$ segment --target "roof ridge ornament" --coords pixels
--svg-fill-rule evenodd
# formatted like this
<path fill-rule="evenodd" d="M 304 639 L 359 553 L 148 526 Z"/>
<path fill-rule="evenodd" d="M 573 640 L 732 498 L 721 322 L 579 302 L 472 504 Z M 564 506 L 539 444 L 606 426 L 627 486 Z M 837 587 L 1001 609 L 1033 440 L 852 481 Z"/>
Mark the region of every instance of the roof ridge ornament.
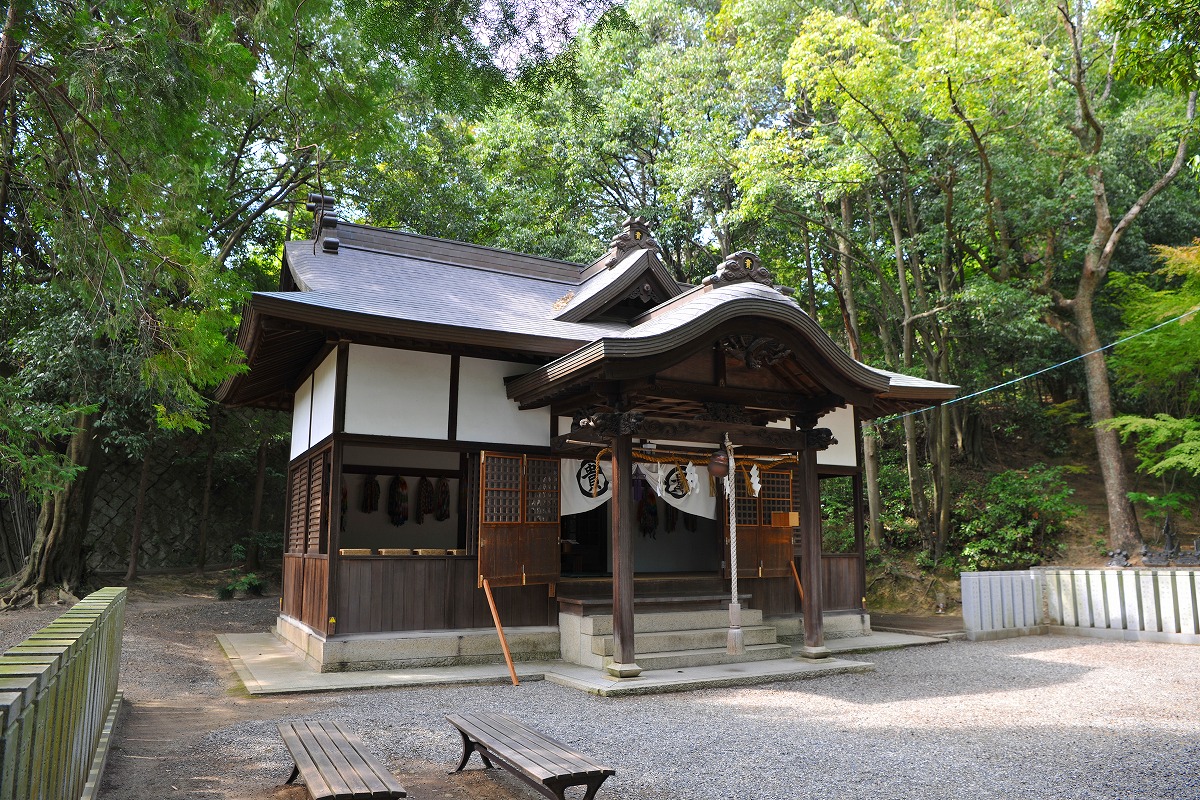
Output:
<path fill-rule="evenodd" d="M 306 209 L 314 214 L 314 227 L 313 231 L 314 249 L 317 240 L 322 240 L 322 250 L 327 253 L 336 254 L 340 245 L 340 241 L 336 235 L 337 226 L 340 220 L 334 209 L 336 204 L 336 198 L 318 193 L 310 193 L 307 198 Z"/>
<path fill-rule="evenodd" d="M 786 295 L 794 294 L 794 288 L 776 284 L 772 272 L 762 264 L 760 257 L 750 251 L 742 250 L 729 255 L 713 275 L 706 277 L 702 283 L 714 287 L 749 281 L 756 282 L 774 289 Z"/>
<path fill-rule="evenodd" d="M 622 224 L 622 230 L 614 236 L 610 243 L 609 252 L 610 256 L 604 263 L 605 267 L 611 269 L 623 260 L 627 254 L 637 249 L 646 249 L 660 255 L 662 251 L 654 237 L 645 217 L 628 217 Z"/>

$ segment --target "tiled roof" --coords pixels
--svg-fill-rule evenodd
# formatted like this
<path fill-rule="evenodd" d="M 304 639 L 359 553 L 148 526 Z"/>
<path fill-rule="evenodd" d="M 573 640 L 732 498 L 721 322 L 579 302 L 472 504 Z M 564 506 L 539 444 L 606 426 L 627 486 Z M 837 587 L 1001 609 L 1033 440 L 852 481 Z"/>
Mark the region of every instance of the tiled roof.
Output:
<path fill-rule="evenodd" d="M 281 399 L 298 375 L 289 374 L 307 363 L 324 337 L 358 331 L 396 342 L 427 342 L 469 348 L 468 352 L 519 352 L 549 363 L 542 369 L 557 375 L 600 356 L 652 352 L 741 314 L 764 316 L 791 325 L 844 374 L 872 392 L 896 399 L 946 399 L 958 388 L 872 368 L 851 359 L 788 297 L 769 286 L 753 282 L 697 287 L 676 284 L 655 254 L 644 249 L 627 253 L 611 268 L 600 269 L 599 261 L 589 266 L 342 222 L 335 228 L 339 246 L 332 252 L 319 241 L 288 242 L 285 248 L 285 284 L 300 290 L 254 293 L 246 312 L 237 343 L 249 354 L 251 371 L 259 370 L 256 377 L 237 376 L 221 387 L 217 397 L 230 402 L 258 402 L 271 385 Z M 617 320 L 582 321 L 629 293 L 626 284 L 648 273 L 674 296 L 627 324 Z M 264 334 L 264 319 L 275 317 L 289 322 L 269 337 Z M 288 340 L 286 329 L 309 330 Z"/>

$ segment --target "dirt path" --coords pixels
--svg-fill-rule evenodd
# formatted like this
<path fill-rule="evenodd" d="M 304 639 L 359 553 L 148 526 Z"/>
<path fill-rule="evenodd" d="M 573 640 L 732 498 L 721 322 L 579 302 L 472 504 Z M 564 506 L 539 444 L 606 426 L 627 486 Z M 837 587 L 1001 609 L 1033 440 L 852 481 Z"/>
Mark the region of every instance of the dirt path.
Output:
<path fill-rule="evenodd" d="M 192 581 L 147 579 L 132 592 L 127 606 L 120 686 L 125 698 L 101 788 L 100 800 L 142 800 L 146 798 L 192 798 L 207 800 L 307 800 L 303 786 L 283 785 L 290 772 L 275 726 L 276 722 L 319 714 L 337 706 L 345 693 L 273 697 L 249 697 L 215 639 L 218 633 L 262 632 L 271 628 L 278 610 L 278 596 L 219 602 Z M 502 776 L 470 772 L 451 777 L 446 774 L 456 761 L 457 753 L 447 751 L 445 763 L 416 759 L 395 772 L 414 797 L 453 800 L 538 797 L 519 783 Z M 245 764 L 231 769 L 227 758 L 212 743 L 215 734 L 250 724 L 261 728 L 262 743 L 273 744 L 271 763 L 257 763 L 260 781 L 247 783 Z M 17 643 L 65 612 L 67 605 L 52 605 L 0 615 L 0 651 Z"/>
<path fill-rule="evenodd" d="M 250 723 L 261 723 L 262 736 L 278 742 L 277 721 L 316 715 L 337 705 L 342 693 L 272 697 L 249 697 L 216 641 L 216 634 L 263 631 L 271 628 L 278 610 L 278 597 L 219 602 L 200 595 L 166 596 L 133 596 L 128 607 L 121 682 L 125 703 L 102 786 L 101 800 L 140 800 L 144 798 L 213 798 L 235 800 L 306 800 L 304 788 L 285 784 L 291 764 L 263 771 L 275 781 L 247 786 L 243 771 L 227 769 L 210 741 L 215 733 Z M 447 753 L 449 764 L 415 761 L 396 774 L 415 797 L 457 799 L 526 796 L 520 783 L 498 793 L 505 785 L 478 773 L 447 778 L 455 753 Z"/>

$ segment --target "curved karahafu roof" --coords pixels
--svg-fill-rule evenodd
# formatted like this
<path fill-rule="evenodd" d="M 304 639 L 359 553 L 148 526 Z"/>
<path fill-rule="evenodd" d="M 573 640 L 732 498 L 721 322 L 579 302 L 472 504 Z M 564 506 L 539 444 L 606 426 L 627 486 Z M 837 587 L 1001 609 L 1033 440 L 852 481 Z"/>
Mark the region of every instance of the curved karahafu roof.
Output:
<path fill-rule="evenodd" d="M 561 410 L 603 403 L 597 383 L 641 381 L 645 387 L 638 400 L 671 412 L 672 404 L 691 399 L 706 403 L 716 395 L 761 409 L 764 417 L 781 416 L 771 411 L 817 415 L 851 402 L 867 418 L 906 408 L 938 402 L 953 397 L 959 387 L 903 376 L 869 367 L 849 356 L 777 285 L 754 254 L 743 252 L 732 255 L 706 283 L 634 319 L 629 329 L 599 338 L 525 375 L 508 379 L 508 395 L 527 409 L 553 404 Z M 723 365 L 737 372 L 737 377 L 704 369 L 707 352 L 721 352 Z M 662 380 L 670 372 L 692 373 L 691 381 Z M 675 409 L 686 416 L 693 409 Z M 761 370 L 759 378 L 749 374 Z"/>

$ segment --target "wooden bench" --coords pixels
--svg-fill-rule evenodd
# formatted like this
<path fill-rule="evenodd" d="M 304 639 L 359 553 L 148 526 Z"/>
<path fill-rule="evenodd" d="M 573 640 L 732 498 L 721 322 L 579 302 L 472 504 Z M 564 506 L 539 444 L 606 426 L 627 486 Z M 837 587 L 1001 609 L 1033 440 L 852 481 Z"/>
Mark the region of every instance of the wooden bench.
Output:
<path fill-rule="evenodd" d="M 294 723 L 280 723 L 278 727 L 284 743 L 292 755 L 295 766 L 287 783 L 292 783 L 299 775 L 314 800 L 374 798 L 403 798 L 407 796 L 406 791 L 393 775 L 368 753 L 361 739 L 335 722 L 302 721 Z"/>
<path fill-rule="evenodd" d="M 600 786 L 615 770 L 576 752 L 559 742 L 536 732 L 510 717 L 489 713 L 448 715 L 447 720 L 457 728 L 462 738 L 463 753 L 455 773 L 463 770 L 472 752 L 479 752 L 486 768 L 493 768 L 493 760 L 546 796 L 558 800 L 566 800 L 564 792 L 567 787 L 584 785 L 588 788 L 583 800 L 592 800 Z"/>

